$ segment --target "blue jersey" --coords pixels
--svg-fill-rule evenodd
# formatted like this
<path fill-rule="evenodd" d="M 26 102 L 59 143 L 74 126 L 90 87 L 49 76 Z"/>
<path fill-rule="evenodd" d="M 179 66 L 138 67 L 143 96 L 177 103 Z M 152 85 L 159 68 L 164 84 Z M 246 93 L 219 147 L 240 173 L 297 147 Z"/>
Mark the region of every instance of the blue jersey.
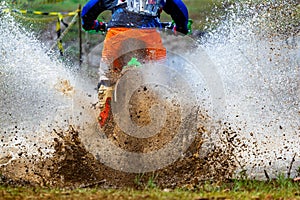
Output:
<path fill-rule="evenodd" d="M 159 18 L 160 16 L 160 11 L 155 15 L 150 15 L 129 11 L 131 10 L 126 9 L 126 3 L 120 4 L 118 0 L 91 0 L 83 7 L 82 14 L 82 22 L 84 30 L 92 30 L 94 27 L 94 22 L 101 13 L 106 10 L 112 10 L 112 17 L 109 23 L 108 22 L 108 27 L 119 27 L 140 28 L 144 28 L 161 27 Z M 184 3 L 180 0 L 159 0 L 160 8 L 170 15 L 176 24 L 176 30 L 185 34 L 188 33 L 188 27 L 187 29 L 188 19 L 188 11 Z M 152 1 L 154 0 L 147 0 Z"/>

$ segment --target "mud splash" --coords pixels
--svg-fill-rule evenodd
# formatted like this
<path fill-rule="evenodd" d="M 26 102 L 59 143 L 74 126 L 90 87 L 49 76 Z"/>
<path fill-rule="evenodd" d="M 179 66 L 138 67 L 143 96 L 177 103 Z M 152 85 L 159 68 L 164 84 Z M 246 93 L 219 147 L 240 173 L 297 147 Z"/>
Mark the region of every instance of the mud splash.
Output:
<path fill-rule="evenodd" d="M 163 168 L 141 174 L 123 172 L 109 167 L 102 162 L 97 155 L 97 149 L 90 145 L 92 140 L 100 140 L 96 121 L 97 113 L 91 106 L 96 102 L 95 89 L 96 81 L 84 79 L 55 59 L 45 53 L 45 47 L 9 16 L 0 22 L 1 53 L 0 94 L 6 98 L 1 98 L 1 138 L 0 171 L 2 175 L 1 184 L 30 184 L 35 186 L 76 188 L 97 186 L 105 188 L 120 187 L 139 187 L 147 185 L 148 180 L 155 178 L 154 182 L 162 188 L 186 187 L 191 188 L 196 187 L 204 180 L 220 180 L 230 178 L 238 171 L 246 169 L 253 177 L 260 177 L 264 170 L 274 177 L 279 172 L 285 172 L 289 169 L 293 156 L 296 160 L 291 170 L 293 174 L 299 164 L 298 145 L 299 129 L 299 54 L 297 50 L 299 43 L 299 31 L 294 21 L 277 26 L 273 18 L 265 18 L 275 15 L 280 9 L 284 14 L 288 8 L 293 15 L 295 2 L 291 1 L 282 1 L 276 5 L 272 3 L 255 5 L 250 3 L 236 4 L 228 11 L 218 29 L 210 30 L 210 35 L 202 41 L 201 50 L 194 52 L 194 60 L 200 59 L 198 53 L 204 50 L 213 60 L 218 74 L 222 79 L 226 103 L 221 114 L 214 116 L 204 102 L 200 108 L 190 114 L 197 119 L 194 141 L 178 160 Z M 179 122 L 179 107 L 175 104 L 165 104 L 164 107 L 170 107 L 167 113 L 167 127 L 158 136 L 140 140 L 130 137 L 113 125 L 106 133 L 107 139 L 121 148 L 133 152 L 150 152 L 165 146 L 173 137 Z M 142 111 L 148 110 L 149 105 L 157 100 L 152 90 L 144 90 L 145 85 L 134 93 L 131 104 L 135 106 L 128 111 L 136 124 L 144 125 L 149 123 L 150 114 Z M 207 93 L 200 91 L 204 101 Z M 37 55 L 34 59 L 29 55 Z M 160 158 L 159 162 L 167 158 Z M 107 156 L 116 156 L 108 153 Z"/>
<path fill-rule="evenodd" d="M 96 151 L 103 146 L 91 146 L 92 141 L 103 140 L 98 134 L 97 113 L 92 106 L 96 101 L 95 80 L 87 81 L 86 77 L 78 76 L 77 69 L 72 69 L 57 60 L 54 56 L 47 54 L 47 50 L 34 36 L 25 30 L 8 14 L 4 14 L 0 23 L 2 47 L 1 68 L 1 85 L 0 90 L 2 97 L 1 102 L 4 106 L 1 112 L 1 160 L 0 171 L 2 175 L 1 184 L 30 184 L 34 186 L 72 188 L 97 186 L 106 188 L 117 187 L 139 187 L 147 184 L 148 180 L 153 176 L 152 172 L 142 174 L 125 172 L 111 168 L 101 162 Z M 163 188 L 168 187 L 173 188 L 189 184 L 193 185 L 204 179 L 229 177 L 233 172 L 235 165 L 231 155 L 233 148 L 223 148 L 215 146 L 205 153 L 199 153 L 203 143 L 204 134 L 210 134 L 204 125 L 198 125 L 194 131 L 196 136 L 191 147 L 180 156 L 175 163 L 155 171 L 155 183 Z M 106 131 L 107 138 L 126 151 L 140 152 L 150 152 L 165 146 L 174 136 L 181 122 L 179 111 L 180 106 L 175 100 L 175 104 L 166 103 L 163 107 L 170 108 L 167 112 L 166 126 L 159 135 L 143 140 L 137 140 L 132 137 L 128 137 L 117 128 L 113 131 Z M 159 99 L 156 95 L 144 87 L 133 95 L 131 103 L 134 107 L 130 111 L 133 121 L 137 124 L 143 125 L 149 122 L 148 106 L 154 103 L 158 103 Z M 190 113 L 204 123 L 210 120 L 205 113 L 197 112 Z M 106 156 L 114 158 L 115 154 L 107 152 Z M 158 158 L 157 163 L 162 162 L 168 158 Z M 140 144 L 148 145 L 146 148 Z M 147 112 L 139 112 L 143 109 Z M 31 55 L 36 55 L 33 59 Z"/>
<path fill-rule="evenodd" d="M 233 147 L 229 147 L 225 149 L 216 148 L 203 157 L 198 156 L 203 142 L 200 134 L 183 157 L 171 165 L 154 173 L 145 173 L 141 174 L 121 172 L 108 167 L 100 162 L 90 153 L 86 150 L 79 137 L 79 133 L 71 125 L 68 130 L 64 132 L 53 130 L 57 137 L 55 137 L 53 147 L 55 151 L 50 158 L 42 159 L 38 161 L 33 158 L 22 158 L 12 161 L 9 165 L 1 166 L 1 171 L 2 175 L 1 184 L 18 185 L 29 185 L 41 187 L 78 188 L 94 187 L 109 188 L 118 188 L 129 187 L 140 188 L 147 187 L 147 183 L 151 178 L 156 185 L 162 188 L 168 188 L 185 187 L 190 189 L 198 186 L 201 182 L 209 180 L 225 180 L 233 175 L 235 167 L 235 163 L 232 155 Z"/>
<path fill-rule="evenodd" d="M 49 134 L 47 139 L 48 143 L 47 149 L 53 149 L 47 157 L 42 152 L 41 143 L 35 145 L 38 149 L 39 155 L 32 156 L 29 151 L 18 154 L 13 160 L 9 156 L 6 161 L 3 157 L 3 164 L 0 168 L 3 177 L 1 181 L 2 184 L 18 185 L 30 185 L 38 187 L 83 188 L 89 187 L 112 188 L 122 188 L 126 187 L 141 188 L 148 187 L 149 180 L 152 180 L 154 184 L 162 188 L 168 188 L 185 187 L 191 189 L 198 186 L 202 181 L 209 180 L 223 180 L 232 176 L 236 167 L 233 155 L 234 148 L 232 144 L 234 138 L 230 138 L 232 134 L 230 131 L 226 135 L 228 140 L 223 142 L 226 147 L 211 146 L 206 148 L 208 151 L 204 154 L 203 149 L 204 137 L 209 131 L 203 126 L 198 126 L 197 132 L 197 136 L 186 152 L 174 163 L 164 168 L 148 173 L 128 173 L 113 169 L 104 164 L 86 148 L 86 144 L 90 144 L 91 142 L 82 142 L 82 139 L 94 140 L 97 139 L 84 134 L 95 134 L 98 125 L 96 124 L 94 131 L 90 132 L 71 125 L 66 129 L 55 128 Z M 167 143 L 174 133 L 169 131 L 167 126 L 162 131 L 161 137 L 156 136 L 149 138 L 136 140 L 135 138 L 126 136 L 119 128 L 114 125 L 114 129 L 106 132 L 108 138 L 127 151 L 140 152 L 154 151 Z M 134 105 L 136 105 L 132 111 L 132 118 L 141 124 L 145 124 L 149 119 L 149 113 L 136 112 L 135 109 L 147 110 L 149 101 L 153 103 L 153 99 L 147 97 L 154 97 L 150 89 L 146 90 L 142 87 L 133 98 Z M 174 128 L 181 122 L 171 117 L 169 121 L 170 128 Z M 200 121 L 204 124 L 209 118 L 200 112 L 196 112 Z M 169 109 L 169 117 L 176 114 L 176 104 L 175 109 Z M 107 156 L 116 156 L 107 152 Z M 67 84 L 67 89 L 71 87 Z"/>

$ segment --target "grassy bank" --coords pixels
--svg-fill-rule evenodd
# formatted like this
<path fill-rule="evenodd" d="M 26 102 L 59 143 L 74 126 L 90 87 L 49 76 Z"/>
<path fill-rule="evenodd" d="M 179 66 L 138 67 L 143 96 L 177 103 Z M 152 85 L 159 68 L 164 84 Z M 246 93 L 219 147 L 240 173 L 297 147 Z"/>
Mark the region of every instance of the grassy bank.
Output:
<path fill-rule="evenodd" d="M 156 188 L 140 190 L 130 189 L 116 190 L 118 189 L 108 189 L 106 190 L 94 188 L 70 190 L 46 189 L 33 188 L 29 187 L 0 187 L 0 198 L 9 199 L 105 199 L 110 200 L 129 199 L 133 200 L 148 199 L 158 200 L 165 199 L 192 199 L 196 200 L 215 199 L 300 199 L 300 187 L 299 183 L 294 182 L 291 180 L 283 178 L 278 178 L 277 180 L 269 181 L 241 180 L 234 180 L 228 183 L 214 184 L 208 183 L 200 185 L 199 188 L 187 189 L 178 189 L 174 190 L 166 189 L 160 189 Z"/>

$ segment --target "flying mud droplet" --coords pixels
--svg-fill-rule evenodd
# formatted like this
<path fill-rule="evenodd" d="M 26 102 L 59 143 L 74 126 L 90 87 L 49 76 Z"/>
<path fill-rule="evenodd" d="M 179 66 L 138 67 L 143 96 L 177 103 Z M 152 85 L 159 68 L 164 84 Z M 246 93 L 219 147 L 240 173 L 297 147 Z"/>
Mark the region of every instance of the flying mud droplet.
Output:
<path fill-rule="evenodd" d="M 7 155 L 0 158 L 0 165 L 5 165 L 9 163 L 10 160 L 11 162 L 12 156 L 11 155 Z"/>
<path fill-rule="evenodd" d="M 54 88 L 61 92 L 65 95 L 69 96 L 73 96 L 72 95 L 75 91 L 74 92 L 74 87 L 71 85 L 69 80 L 63 79 L 59 79 L 57 83 L 56 83 L 54 87 L 56 87 Z"/>

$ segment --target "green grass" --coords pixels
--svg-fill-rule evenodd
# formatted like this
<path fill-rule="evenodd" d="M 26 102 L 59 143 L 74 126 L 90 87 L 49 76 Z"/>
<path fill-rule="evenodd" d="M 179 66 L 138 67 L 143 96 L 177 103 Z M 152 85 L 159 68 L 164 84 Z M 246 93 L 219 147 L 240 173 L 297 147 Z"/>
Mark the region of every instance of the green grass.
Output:
<path fill-rule="evenodd" d="M 66 190 L 58 189 L 48 189 L 25 187 L 8 187 L 0 186 L 0 198 L 9 199 L 108 199 L 112 200 L 116 199 L 133 199 L 131 200 L 146 199 L 160 200 L 167 199 L 208 199 L 212 198 L 217 199 L 300 199 L 300 185 L 297 183 L 283 177 L 279 177 L 275 180 L 269 181 L 247 180 L 233 180 L 229 182 L 220 184 L 207 182 L 202 184 L 195 188 L 191 189 L 182 188 L 173 190 L 167 189 L 160 189 L 156 187 L 152 188 L 148 187 L 144 190 L 128 189 L 99 189 L 95 188 L 85 189 Z"/>
<path fill-rule="evenodd" d="M 184 1 L 188 8 L 190 17 L 194 22 L 194 28 L 197 29 L 203 29 L 203 26 L 204 28 L 206 22 L 206 18 L 216 14 L 212 11 L 214 7 L 220 7 L 221 5 L 221 1 L 219 0 L 187 0 L 185 1 Z"/>

